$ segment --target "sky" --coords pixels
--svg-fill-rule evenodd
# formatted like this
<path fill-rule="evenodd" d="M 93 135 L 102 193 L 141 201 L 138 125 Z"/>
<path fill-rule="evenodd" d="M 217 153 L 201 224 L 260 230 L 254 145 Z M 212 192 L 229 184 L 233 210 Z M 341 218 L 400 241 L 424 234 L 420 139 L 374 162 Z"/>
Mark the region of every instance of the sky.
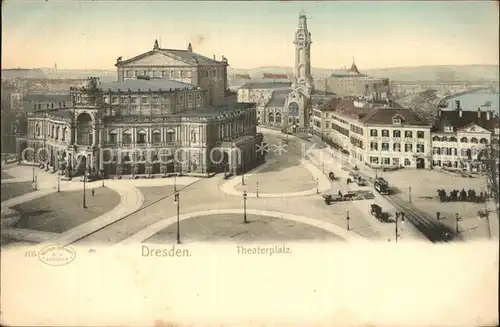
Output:
<path fill-rule="evenodd" d="M 56 62 L 59 69 L 113 69 L 117 57 L 129 58 L 151 50 L 155 39 L 159 40 L 162 48 L 186 49 L 190 41 L 194 51 L 208 57 L 227 57 L 232 68 L 246 69 L 267 66 L 293 66 L 295 53 L 293 39 L 301 9 L 308 15 L 308 26 L 312 36 L 311 63 L 313 67 L 334 69 L 350 65 L 354 56 L 359 69 L 408 66 L 439 65 L 499 64 L 499 7 L 496 2 L 486 1 L 405 2 L 387 1 L 266 1 L 240 1 L 204 2 L 188 1 L 129 1 L 25 0 L 5 0 L 2 10 L 2 68 L 18 68 L 53 67 Z"/>

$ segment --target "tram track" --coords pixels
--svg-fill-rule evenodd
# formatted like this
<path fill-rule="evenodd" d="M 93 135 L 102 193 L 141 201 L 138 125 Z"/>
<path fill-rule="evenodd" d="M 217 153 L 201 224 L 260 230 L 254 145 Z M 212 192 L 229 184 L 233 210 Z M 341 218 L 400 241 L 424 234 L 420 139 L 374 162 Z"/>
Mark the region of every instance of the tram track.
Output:
<path fill-rule="evenodd" d="M 92 238 L 101 239 L 99 236 L 100 234 L 104 235 L 109 232 L 113 229 L 121 230 L 125 230 L 128 220 L 133 218 L 135 224 L 137 221 L 134 216 L 138 213 L 162 201 L 172 197 L 176 192 L 180 192 L 204 180 L 204 177 L 198 180 L 186 185 L 177 188 L 177 190 L 170 193 L 148 204 L 143 206 L 136 210 L 112 222 L 90 232 L 70 242 L 65 245 L 75 245 L 78 243 L 82 243 Z M 128 231 L 119 235 L 125 238 L 130 231 Z M 143 226 L 140 228 L 144 228 L 157 221 L 151 221 L 153 222 L 148 222 L 147 226 Z M 116 227 L 122 224 L 124 228 L 118 228 Z"/>

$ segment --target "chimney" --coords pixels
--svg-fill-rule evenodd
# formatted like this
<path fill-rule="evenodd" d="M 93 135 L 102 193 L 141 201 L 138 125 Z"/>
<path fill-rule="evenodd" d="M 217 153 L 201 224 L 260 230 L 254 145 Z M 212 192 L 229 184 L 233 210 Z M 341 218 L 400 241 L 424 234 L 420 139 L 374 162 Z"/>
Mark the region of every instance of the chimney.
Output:
<path fill-rule="evenodd" d="M 486 120 L 490 120 L 491 118 L 491 112 L 489 109 L 486 113 Z"/>
<path fill-rule="evenodd" d="M 481 110 L 479 106 L 477 110 L 477 115 L 480 120 L 481 117 Z"/>

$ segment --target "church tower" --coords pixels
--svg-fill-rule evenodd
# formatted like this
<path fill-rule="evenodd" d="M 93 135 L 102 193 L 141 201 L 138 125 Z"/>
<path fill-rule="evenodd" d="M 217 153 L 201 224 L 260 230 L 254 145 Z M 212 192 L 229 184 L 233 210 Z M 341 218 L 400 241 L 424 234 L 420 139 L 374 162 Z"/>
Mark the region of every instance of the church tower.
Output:
<path fill-rule="evenodd" d="M 313 79 L 311 73 L 311 61 L 310 57 L 311 35 L 307 28 L 307 17 L 303 11 L 300 12 L 299 19 L 298 28 L 295 34 L 294 44 L 296 48 L 295 61 L 295 71 L 292 86 L 294 89 L 300 87 L 306 89 L 309 95 L 311 95 L 313 91 Z"/>

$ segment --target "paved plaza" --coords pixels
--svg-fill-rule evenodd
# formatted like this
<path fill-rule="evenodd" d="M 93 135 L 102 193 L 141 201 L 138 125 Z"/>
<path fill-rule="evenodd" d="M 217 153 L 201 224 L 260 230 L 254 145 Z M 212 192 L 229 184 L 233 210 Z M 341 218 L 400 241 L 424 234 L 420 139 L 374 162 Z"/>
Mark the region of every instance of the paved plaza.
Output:
<path fill-rule="evenodd" d="M 243 223 L 243 214 L 222 214 L 197 217 L 181 221 L 179 225 L 183 235 L 181 242 L 185 244 L 196 242 L 257 242 L 316 241 L 337 241 L 342 239 L 335 235 L 319 228 L 298 222 L 265 216 L 251 215 L 247 215 L 247 224 Z M 177 224 L 173 224 L 144 241 L 145 243 L 166 243 L 173 244 L 176 240 Z"/>
<path fill-rule="evenodd" d="M 2 213 L 14 209 L 22 214 L 17 225 L 2 229 L 2 242 L 40 242 L 46 244 L 111 244 L 148 242 L 173 243 L 176 229 L 177 205 L 174 201 L 174 186 L 180 193 L 181 238 L 188 243 L 213 242 L 334 240 L 341 241 L 377 240 L 386 242 L 394 239 L 394 224 L 380 222 L 369 214 L 370 203 L 378 203 L 392 216 L 397 210 L 384 198 L 374 193 L 375 200 L 347 201 L 325 205 L 322 193 L 336 193 L 364 189 L 354 184 L 347 185 L 348 172 L 327 148 L 289 135 L 287 151 L 275 152 L 271 146 L 285 138 L 277 133 L 265 133 L 265 140 L 270 145 L 267 163 L 245 174 L 245 185 L 241 184 L 241 175 L 224 179 L 222 174 L 207 178 L 180 177 L 174 178 L 104 180 L 104 188 L 101 181 L 87 183 L 87 209 L 82 208 L 83 183 L 78 180 L 60 181 L 61 192 L 57 193 L 57 175 L 35 168 L 39 189 L 27 188 L 26 192 L 12 191 L 10 197 L 2 201 Z M 455 228 L 450 215 L 458 210 L 465 215 L 460 227 L 463 238 L 470 238 L 474 235 L 485 235 L 488 224 L 473 215 L 482 205 L 459 203 L 438 203 L 432 181 L 442 177 L 438 185 L 442 188 L 455 186 L 458 177 L 434 171 L 423 171 L 418 174 L 421 183 L 412 183 L 412 204 L 430 212 L 439 208 L 445 218 L 440 224 Z M 2 188 L 16 189 L 16 184 L 31 183 L 33 171 L 31 167 L 14 165 L 2 172 L 12 177 L 2 181 Z M 415 171 L 384 172 L 384 177 L 400 191 L 397 195 L 402 201 L 409 196 L 404 192 Z M 401 228 L 401 239 L 427 241 L 410 223 Z M 481 180 L 471 178 L 459 182 L 469 182 L 468 187 L 480 190 Z M 338 178 L 331 182 L 326 176 L 331 170 Z M 242 224 L 244 209 L 251 223 Z M 361 171 L 368 175 L 375 173 L 362 166 Z M 93 188 L 97 196 L 90 196 Z M 247 191 L 247 198 L 243 198 L 243 191 Z M 435 198 L 425 198 L 426 194 Z"/>

